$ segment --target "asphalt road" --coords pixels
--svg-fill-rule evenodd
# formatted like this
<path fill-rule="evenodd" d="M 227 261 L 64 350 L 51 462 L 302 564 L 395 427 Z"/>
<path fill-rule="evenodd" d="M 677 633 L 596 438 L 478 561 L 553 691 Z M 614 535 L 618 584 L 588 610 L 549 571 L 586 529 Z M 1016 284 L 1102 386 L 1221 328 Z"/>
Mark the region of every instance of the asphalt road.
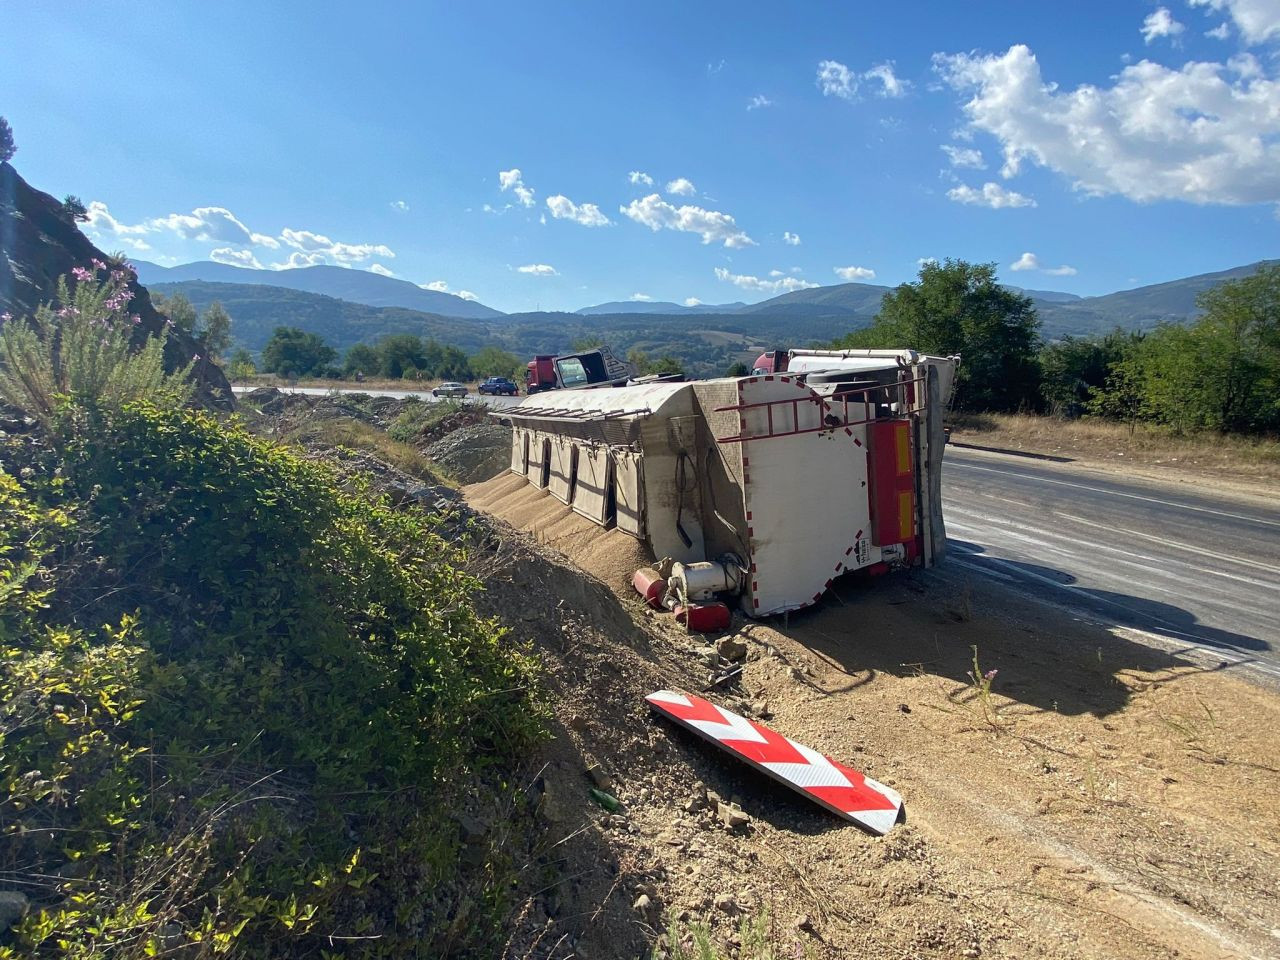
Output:
<path fill-rule="evenodd" d="M 1201 485 L 1189 490 L 1017 456 L 980 452 L 951 446 L 944 462 L 944 515 L 950 542 L 947 562 L 1100 621 L 1154 634 L 1179 648 L 1209 651 L 1221 659 L 1245 664 L 1273 678 L 1280 677 L 1280 498 L 1271 503 L 1214 496 Z"/>

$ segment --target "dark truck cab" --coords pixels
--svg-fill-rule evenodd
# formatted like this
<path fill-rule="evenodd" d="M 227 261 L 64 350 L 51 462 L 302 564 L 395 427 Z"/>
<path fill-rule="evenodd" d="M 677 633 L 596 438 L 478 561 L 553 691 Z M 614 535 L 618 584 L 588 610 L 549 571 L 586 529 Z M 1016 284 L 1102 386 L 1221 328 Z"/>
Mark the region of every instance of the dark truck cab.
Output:
<path fill-rule="evenodd" d="M 605 346 L 596 349 L 561 356 L 539 355 L 529 362 L 525 371 L 526 393 L 531 394 L 554 389 L 581 389 L 625 385 L 633 373 L 630 365 L 620 360 Z"/>

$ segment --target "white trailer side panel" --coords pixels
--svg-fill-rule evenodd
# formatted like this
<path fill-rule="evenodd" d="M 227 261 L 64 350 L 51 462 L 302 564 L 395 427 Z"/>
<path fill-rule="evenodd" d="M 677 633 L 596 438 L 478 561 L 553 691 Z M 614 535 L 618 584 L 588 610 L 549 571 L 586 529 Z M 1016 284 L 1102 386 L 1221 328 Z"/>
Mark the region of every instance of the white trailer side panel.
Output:
<path fill-rule="evenodd" d="M 834 411 L 810 389 L 786 376 L 742 380 L 739 390 L 743 436 L 751 437 L 743 443 L 743 489 L 749 537 L 751 578 L 747 612 L 759 616 L 800 608 L 815 602 L 836 576 L 880 559 L 880 551 L 870 544 L 870 513 L 867 489 L 867 459 L 863 426 L 840 426 L 815 432 Z"/>

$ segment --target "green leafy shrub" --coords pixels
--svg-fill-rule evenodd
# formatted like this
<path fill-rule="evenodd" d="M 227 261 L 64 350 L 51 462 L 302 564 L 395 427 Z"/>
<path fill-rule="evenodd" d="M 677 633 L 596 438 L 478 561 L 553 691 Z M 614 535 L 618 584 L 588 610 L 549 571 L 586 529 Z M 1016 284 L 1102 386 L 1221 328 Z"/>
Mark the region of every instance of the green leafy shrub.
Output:
<path fill-rule="evenodd" d="M 127 402 L 117 409 L 79 409 L 58 419 L 57 454 L 6 441 L 0 462 L 0 623 L 8 624 L 0 678 L 0 827 L 7 835 L 0 868 L 32 879 L 36 903 L 0 956 L 308 955 L 340 947 L 346 955 L 394 955 L 484 943 L 491 930 L 480 911 L 459 929 L 446 914 L 458 867 L 458 831 L 445 812 L 490 764 L 518 757 L 542 732 L 542 711 L 531 692 L 532 662 L 472 606 L 477 583 L 458 568 L 464 558 L 439 535 L 439 519 L 417 510 L 399 511 L 365 490 L 343 488 L 328 469 L 201 412 Z M 42 458 L 29 483 L 16 478 L 33 457 Z M 493 906 L 500 901 L 494 864 L 487 862 Z"/>
<path fill-rule="evenodd" d="M 115 408 L 134 400 L 150 400 L 162 405 L 180 405 L 191 395 L 190 365 L 169 375 L 164 367 L 165 336 L 147 336 L 140 344 L 135 342 L 139 316 L 128 312 L 131 298 L 126 271 L 96 259 L 90 267 L 76 267 L 71 283 L 64 277 L 59 280 L 55 302 L 40 307 L 32 323 L 6 317 L 0 332 L 0 398 L 36 419 L 48 432 L 65 398 L 87 404 Z"/>

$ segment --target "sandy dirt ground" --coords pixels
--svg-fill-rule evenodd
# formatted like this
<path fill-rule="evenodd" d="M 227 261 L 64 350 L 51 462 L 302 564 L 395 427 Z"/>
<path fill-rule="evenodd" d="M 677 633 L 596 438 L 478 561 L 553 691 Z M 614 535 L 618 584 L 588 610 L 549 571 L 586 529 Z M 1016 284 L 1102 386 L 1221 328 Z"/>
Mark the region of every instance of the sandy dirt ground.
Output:
<path fill-rule="evenodd" d="M 547 838 L 523 882 L 524 909 L 513 921 L 509 957 L 667 956 L 665 930 L 674 922 L 679 937 L 704 922 L 724 956 L 763 957 L 740 924 L 754 924 L 779 957 L 1203 958 L 1280 955 L 1280 703 L 1273 692 L 1237 679 L 1226 665 L 1190 664 L 1099 623 L 1086 622 L 953 568 L 838 582 L 817 608 L 770 621 L 734 621 L 747 652 L 740 681 L 704 694 L 894 786 L 905 798 L 908 820 L 883 839 L 864 834 L 649 714 L 642 697 L 661 686 L 697 692 L 707 685 L 715 646 L 638 603 L 628 581 L 645 558 L 638 541 L 591 525 L 516 476 L 503 475 L 465 491 L 508 548 L 487 575 L 489 604 L 539 649 L 556 709 L 556 739 L 532 761 Z M 730 830 L 716 812 L 735 801 L 750 822 Z M 611 813 L 591 801 L 590 787 L 604 786 L 623 806 Z M 996 670 L 988 695 L 974 677 L 980 675 Z"/>

